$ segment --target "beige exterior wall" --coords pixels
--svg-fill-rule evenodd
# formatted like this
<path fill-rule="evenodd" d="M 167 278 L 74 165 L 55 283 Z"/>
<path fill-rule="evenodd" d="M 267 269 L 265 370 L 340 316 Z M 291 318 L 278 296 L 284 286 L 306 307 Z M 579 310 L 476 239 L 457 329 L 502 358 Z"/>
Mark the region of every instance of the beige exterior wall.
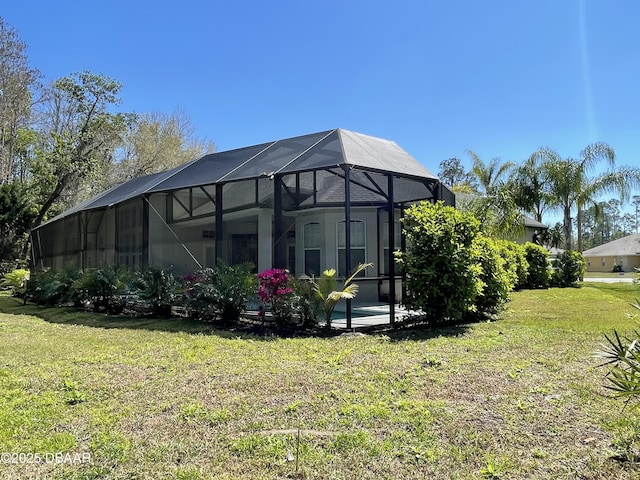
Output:
<path fill-rule="evenodd" d="M 635 255 L 631 256 L 591 256 L 585 257 L 586 265 L 586 270 L 589 272 L 612 272 L 615 263 L 621 265 L 624 272 L 634 272 L 634 268 L 640 268 L 640 255 Z"/>

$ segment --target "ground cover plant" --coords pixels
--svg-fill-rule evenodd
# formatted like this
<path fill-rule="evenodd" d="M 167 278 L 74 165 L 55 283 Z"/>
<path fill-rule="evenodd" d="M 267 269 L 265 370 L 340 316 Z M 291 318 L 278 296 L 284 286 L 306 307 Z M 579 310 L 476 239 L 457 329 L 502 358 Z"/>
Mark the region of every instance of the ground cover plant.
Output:
<path fill-rule="evenodd" d="M 637 405 L 612 398 L 605 385 L 605 369 L 595 354 L 609 331 L 633 332 L 638 320 L 629 304 L 638 297 L 636 284 L 586 284 L 580 288 L 516 291 L 497 321 L 445 326 L 433 329 L 403 329 L 367 335 L 283 338 L 220 330 L 196 320 L 112 317 L 75 309 L 38 307 L 3 294 L 0 301 L 0 452 L 55 452 L 90 454 L 90 463 L 0 463 L 1 478 L 88 479 L 92 478 L 263 479 L 283 478 L 528 479 L 639 479 L 640 415 Z"/>

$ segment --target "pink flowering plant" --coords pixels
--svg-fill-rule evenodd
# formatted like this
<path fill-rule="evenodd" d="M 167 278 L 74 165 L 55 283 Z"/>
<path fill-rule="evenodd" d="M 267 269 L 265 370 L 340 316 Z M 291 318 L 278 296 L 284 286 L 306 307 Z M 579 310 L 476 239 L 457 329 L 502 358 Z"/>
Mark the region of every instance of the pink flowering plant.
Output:
<path fill-rule="evenodd" d="M 294 291 L 292 287 L 292 279 L 287 270 L 275 268 L 270 268 L 259 274 L 258 275 L 259 285 L 258 290 L 258 294 L 261 300 L 266 304 L 270 306 L 272 314 L 275 320 L 280 323 L 288 323 L 292 321 L 295 308 L 295 299 Z"/>

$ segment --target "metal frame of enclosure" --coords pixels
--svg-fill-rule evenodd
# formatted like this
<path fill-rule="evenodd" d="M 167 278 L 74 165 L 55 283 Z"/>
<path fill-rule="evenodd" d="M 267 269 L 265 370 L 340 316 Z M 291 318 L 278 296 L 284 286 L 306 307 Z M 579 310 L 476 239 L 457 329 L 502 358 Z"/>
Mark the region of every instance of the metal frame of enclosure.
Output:
<path fill-rule="evenodd" d="M 36 269 L 61 269 L 67 266 L 90 268 L 106 264 L 171 266 L 177 274 L 185 274 L 222 261 L 233 263 L 252 261 L 260 271 L 269 267 L 287 268 L 295 275 L 314 275 L 327 268 L 337 268 L 343 276 L 360 261 L 371 261 L 375 265 L 360 280 L 362 292 L 372 300 L 388 299 L 391 323 L 395 317 L 394 304 L 398 300 L 400 280 L 394 268 L 394 251 L 403 247 L 399 224 L 405 206 L 421 201 L 441 201 L 454 206 L 456 197 L 432 173 L 393 142 L 341 129 L 336 129 L 208 155 L 167 171 L 130 180 L 74 207 L 32 231 L 32 261 Z M 351 306 L 347 304 L 347 328 L 351 328 Z"/>

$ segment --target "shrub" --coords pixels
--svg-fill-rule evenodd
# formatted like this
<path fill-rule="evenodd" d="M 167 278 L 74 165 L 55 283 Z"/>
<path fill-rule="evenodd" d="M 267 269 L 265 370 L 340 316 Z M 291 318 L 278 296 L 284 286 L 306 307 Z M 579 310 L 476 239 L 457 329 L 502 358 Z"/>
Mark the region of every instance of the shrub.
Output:
<path fill-rule="evenodd" d="M 314 293 L 313 288 L 313 283 L 307 280 L 291 278 L 291 284 L 294 294 L 296 309 L 299 315 L 301 326 L 305 328 L 311 328 L 316 326 L 318 322 L 318 317 L 322 310 L 322 306 L 318 298 Z"/>
<path fill-rule="evenodd" d="M 291 285 L 291 279 L 287 270 L 275 268 L 271 268 L 258 275 L 259 286 L 258 289 L 258 295 L 263 302 L 271 306 L 271 310 L 274 320 L 278 323 L 293 323 L 295 312 L 295 298 L 293 289 Z"/>
<path fill-rule="evenodd" d="M 526 260 L 528 264 L 528 272 L 526 281 L 524 286 L 527 288 L 548 288 L 551 277 L 548 258 L 550 253 L 543 247 L 529 242 L 524 245 Z"/>
<path fill-rule="evenodd" d="M 81 273 L 76 267 L 68 267 L 58 272 L 48 270 L 32 274 L 30 279 L 27 284 L 26 293 L 26 297 L 39 304 L 50 305 L 57 305 L 75 301 L 75 291 L 73 287 L 74 282 L 80 277 Z"/>
<path fill-rule="evenodd" d="M 514 264 L 509 264 L 508 259 L 504 257 L 510 254 L 504 246 L 502 241 L 495 241 L 483 235 L 479 235 L 475 240 L 475 244 L 478 249 L 478 260 L 482 270 L 480 277 L 484 285 L 482 291 L 478 296 L 475 302 L 477 313 L 496 313 L 501 310 L 504 305 L 508 300 L 509 294 L 515 285 L 517 277 Z"/>
<path fill-rule="evenodd" d="M 26 291 L 26 285 L 29 279 L 30 275 L 29 270 L 23 269 L 17 269 L 10 272 L 4 274 L 1 282 L 0 283 L 1 286 L 10 290 L 11 294 L 15 296 L 23 296 Z"/>
<path fill-rule="evenodd" d="M 171 307 L 177 303 L 182 301 L 183 288 L 181 283 L 176 279 L 170 269 L 164 269 L 154 266 L 147 266 L 135 273 L 134 287 L 132 294 L 134 298 L 142 303 L 146 308 L 150 308 L 153 316 L 165 318 L 171 316 Z"/>
<path fill-rule="evenodd" d="M 448 319 L 459 320 L 470 311 L 474 310 L 477 297 L 482 292 L 481 268 L 478 262 L 478 250 L 473 241 L 478 234 L 480 226 L 479 221 L 470 214 L 459 211 L 440 202 L 433 204 L 422 202 L 407 209 L 403 221 L 407 239 L 407 250 L 397 255 L 401 267 L 406 275 L 407 294 L 405 298 L 405 305 L 411 309 L 422 310 L 431 320 Z"/>
<path fill-rule="evenodd" d="M 208 268 L 198 271 L 193 277 L 189 278 L 186 290 L 186 301 L 190 316 L 203 320 L 216 319 L 227 321 L 234 321 L 238 320 L 248 301 L 255 295 L 257 283 L 257 276 L 252 273 L 253 265 L 249 263 L 231 266 L 224 263 L 213 268 Z"/>
<path fill-rule="evenodd" d="M 90 303 L 95 311 L 99 311 L 103 309 L 109 313 L 118 314 L 122 312 L 126 303 L 126 297 L 129 292 L 131 280 L 131 275 L 125 266 L 107 265 L 97 269 L 86 269 L 72 284 L 73 297 L 76 303 Z"/>
<path fill-rule="evenodd" d="M 579 280 L 583 277 L 585 269 L 585 260 L 580 252 L 572 250 L 568 250 L 561 253 L 555 262 L 555 268 L 553 275 L 552 282 L 555 286 L 566 287 L 575 286 Z"/>
<path fill-rule="evenodd" d="M 126 297 L 129 291 L 132 279 L 131 275 L 126 266 L 105 265 L 104 267 L 88 269 L 81 273 L 79 278 L 72 283 L 73 297 L 76 303 L 87 303 L 91 304 L 96 312 L 103 309 L 110 313 L 121 313 L 125 306 L 126 302 Z"/>
<path fill-rule="evenodd" d="M 498 242 L 498 245 L 501 249 L 502 254 L 507 262 L 507 268 L 512 267 L 515 272 L 515 280 L 514 289 L 524 288 L 527 281 L 529 265 L 526 256 L 526 251 L 524 245 L 518 244 L 514 242 L 502 240 Z"/>

